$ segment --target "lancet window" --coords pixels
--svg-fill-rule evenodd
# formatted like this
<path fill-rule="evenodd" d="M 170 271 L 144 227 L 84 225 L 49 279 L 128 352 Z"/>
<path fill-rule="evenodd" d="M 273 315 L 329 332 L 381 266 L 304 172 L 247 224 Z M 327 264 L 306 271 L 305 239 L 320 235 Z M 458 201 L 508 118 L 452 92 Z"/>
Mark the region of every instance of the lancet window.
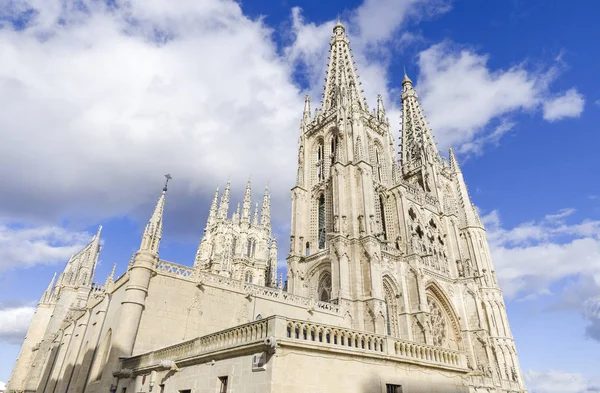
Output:
<path fill-rule="evenodd" d="M 383 195 L 380 195 L 379 198 L 380 213 L 381 221 L 381 225 L 382 229 L 383 239 L 387 241 L 388 238 L 387 233 L 386 219 L 385 208 L 384 199 Z"/>
<path fill-rule="evenodd" d="M 325 248 L 326 231 L 325 233 L 325 198 L 323 194 L 321 194 L 318 200 L 318 244 L 320 250 Z"/>
<path fill-rule="evenodd" d="M 317 150 L 317 178 L 318 182 L 322 182 L 324 179 L 324 147 L 322 142 L 321 141 L 318 145 Z"/>
<path fill-rule="evenodd" d="M 253 239 L 249 239 L 247 245 L 247 257 L 249 258 L 253 258 L 255 255 L 256 241 Z"/>

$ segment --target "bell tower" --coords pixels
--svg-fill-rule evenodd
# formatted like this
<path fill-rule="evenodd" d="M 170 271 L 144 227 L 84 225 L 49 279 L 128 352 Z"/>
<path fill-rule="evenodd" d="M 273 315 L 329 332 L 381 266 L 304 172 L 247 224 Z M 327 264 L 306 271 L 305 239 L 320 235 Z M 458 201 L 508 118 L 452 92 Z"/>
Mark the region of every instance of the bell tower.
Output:
<path fill-rule="evenodd" d="M 392 223 L 386 221 L 384 211 L 389 209 L 385 191 L 392 186 L 397 175 L 393 139 L 380 95 L 376 107 L 370 112 L 363 96 L 345 28 L 339 21 L 334 28 L 330 44 L 329 61 L 321 105 L 311 117 L 310 98 L 306 97 L 303 116 L 301 121 L 298 151 L 298 171 L 296 184 L 292 190 L 292 217 L 290 247 L 288 259 L 288 290 L 293 293 L 329 302 L 344 303 L 358 316 L 352 323 L 354 327 L 374 331 L 382 331 L 384 323 L 381 308 L 382 290 L 379 269 L 380 247 L 390 239 L 394 230 Z M 374 326 L 375 322 L 364 322 L 378 320 L 381 326 Z"/>

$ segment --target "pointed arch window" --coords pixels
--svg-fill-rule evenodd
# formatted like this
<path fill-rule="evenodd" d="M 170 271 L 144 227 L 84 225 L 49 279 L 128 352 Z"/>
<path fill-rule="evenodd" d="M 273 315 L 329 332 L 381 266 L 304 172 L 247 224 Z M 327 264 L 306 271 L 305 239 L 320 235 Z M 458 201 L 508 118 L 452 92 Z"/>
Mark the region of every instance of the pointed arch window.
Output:
<path fill-rule="evenodd" d="M 380 210 L 381 220 L 382 232 L 384 240 L 387 240 L 388 236 L 387 235 L 386 221 L 385 212 L 385 206 L 384 199 L 383 195 L 380 195 L 379 198 Z"/>
<path fill-rule="evenodd" d="M 331 276 L 329 272 L 324 272 L 321 276 L 319 280 L 318 287 L 318 295 L 319 301 L 326 302 L 330 302 L 331 298 L 331 286 L 332 288 L 331 280 Z"/>
<path fill-rule="evenodd" d="M 380 154 L 378 149 L 375 150 L 376 165 L 377 177 L 379 182 L 382 182 L 382 172 L 380 158 Z"/>
<path fill-rule="evenodd" d="M 232 241 L 232 248 L 231 253 L 234 257 L 236 253 L 237 239 L 235 236 Z"/>
<path fill-rule="evenodd" d="M 247 257 L 249 258 L 253 258 L 255 255 L 255 251 L 256 241 L 253 239 L 249 239 L 247 245 Z"/>
<path fill-rule="evenodd" d="M 326 239 L 325 232 L 325 198 L 322 193 L 318 201 L 318 243 L 319 249 L 325 249 L 325 237 Z"/>
<path fill-rule="evenodd" d="M 318 182 L 320 182 L 324 180 L 324 167 L 323 163 L 324 153 L 324 148 L 323 143 L 324 142 L 320 141 L 317 148 L 317 168 Z"/>

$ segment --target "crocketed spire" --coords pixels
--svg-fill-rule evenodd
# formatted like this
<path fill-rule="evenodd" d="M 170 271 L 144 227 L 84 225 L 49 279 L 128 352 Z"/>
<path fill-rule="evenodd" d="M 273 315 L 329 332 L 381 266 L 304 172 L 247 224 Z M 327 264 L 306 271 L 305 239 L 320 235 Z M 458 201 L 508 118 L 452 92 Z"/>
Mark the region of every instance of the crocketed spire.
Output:
<path fill-rule="evenodd" d="M 345 32 L 345 28 L 339 20 L 333 28 L 333 35 L 330 42 L 329 59 L 329 63 L 326 72 L 322 108 L 324 113 L 340 104 L 342 92 L 345 91 L 347 97 L 352 97 L 357 101 L 357 105 L 364 109 L 364 99 L 360 87 L 359 76 L 357 75 L 349 43 L 349 39 Z"/>
<path fill-rule="evenodd" d="M 251 206 L 251 180 L 249 179 L 247 183 L 247 186 L 245 191 L 242 209 L 242 221 L 246 221 L 249 222 L 250 220 Z"/>
<path fill-rule="evenodd" d="M 165 175 L 167 181 L 150 219 L 145 229 L 140 247 L 140 251 L 146 251 L 156 255 L 158 255 L 159 246 L 162 235 L 162 224 L 165 200 L 168 182 L 172 177 L 169 175 Z"/>

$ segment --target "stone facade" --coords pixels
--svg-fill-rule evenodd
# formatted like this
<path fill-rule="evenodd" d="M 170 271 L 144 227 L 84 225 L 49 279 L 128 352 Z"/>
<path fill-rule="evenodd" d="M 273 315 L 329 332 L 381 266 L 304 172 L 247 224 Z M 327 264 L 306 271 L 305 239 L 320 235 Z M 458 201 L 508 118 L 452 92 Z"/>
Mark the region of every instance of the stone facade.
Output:
<path fill-rule="evenodd" d="M 242 203 L 229 219 L 229 182 L 222 197 L 216 192 L 193 268 L 159 259 L 159 251 L 166 194 L 166 185 L 125 274 L 114 280 L 114 270 L 103 285 L 91 283 L 99 250 L 99 232 L 85 249 L 70 260 L 63 274 L 44 292 L 7 387 L 9 392 L 70 393 L 116 392 L 120 393 L 289 392 L 412 393 L 423 392 L 525 392 L 514 342 L 489 251 L 485 230 L 468 194 L 464 179 L 452 149 L 447 163 L 438 152 L 409 77 L 402 80 L 402 140 L 399 163 L 381 96 L 371 112 L 362 96 L 345 29 L 338 22 L 332 38 L 323 104 L 312 115 L 307 97 L 299 135 L 297 184 L 292 188 L 292 216 L 286 288 L 276 276 L 277 244 L 271 233 L 269 193 L 265 190 L 259 219 L 258 205 L 251 213 L 250 182 Z"/>

